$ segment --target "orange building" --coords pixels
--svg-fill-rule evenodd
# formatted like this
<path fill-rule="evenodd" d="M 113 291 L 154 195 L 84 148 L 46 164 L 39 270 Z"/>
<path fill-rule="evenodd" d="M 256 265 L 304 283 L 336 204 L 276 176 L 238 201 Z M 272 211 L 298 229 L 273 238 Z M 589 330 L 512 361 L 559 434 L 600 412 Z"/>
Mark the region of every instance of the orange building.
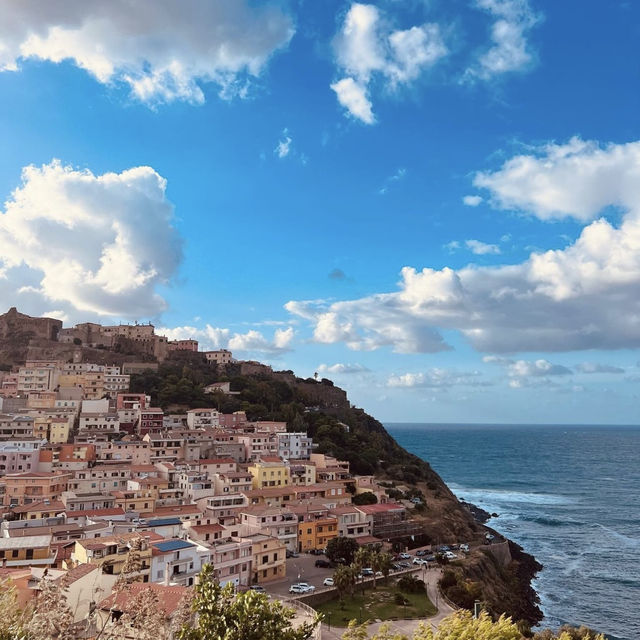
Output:
<path fill-rule="evenodd" d="M 4 500 L 4 506 L 17 506 L 39 501 L 49 500 L 51 502 L 60 500 L 63 492 L 67 490 L 69 480 L 73 475 L 69 473 L 65 473 L 25 472 L 27 473 L 7 474 L 4 479 L 6 489 Z"/>

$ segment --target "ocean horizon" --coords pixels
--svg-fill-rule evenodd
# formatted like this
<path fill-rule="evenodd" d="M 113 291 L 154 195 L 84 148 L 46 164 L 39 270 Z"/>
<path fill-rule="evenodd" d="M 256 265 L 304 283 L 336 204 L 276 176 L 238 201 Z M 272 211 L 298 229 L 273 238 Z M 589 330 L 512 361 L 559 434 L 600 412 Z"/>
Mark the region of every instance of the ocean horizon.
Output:
<path fill-rule="evenodd" d="M 637 640 L 640 636 L 640 622 L 635 614 L 637 589 L 640 585 L 640 508 L 637 503 L 640 492 L 640 426 L 626 425 L 400 423 L 386 422 L 385 426 L 401 446 L 430 463 L 457 496 L 500 516 L 489 520 L 489 525 L 519 544 L 545 566 L 533 584 L 540 597 L 544 618 L 540 626 L 556 628 L 562 624 L 586 625 L 604 633 L 613 640 Z"/>

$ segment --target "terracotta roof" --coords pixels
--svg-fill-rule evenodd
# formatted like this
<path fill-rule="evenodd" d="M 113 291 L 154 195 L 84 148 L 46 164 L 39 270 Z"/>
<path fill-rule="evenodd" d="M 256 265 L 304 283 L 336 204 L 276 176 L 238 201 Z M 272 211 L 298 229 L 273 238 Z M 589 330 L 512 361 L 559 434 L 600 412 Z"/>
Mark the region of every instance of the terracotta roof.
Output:
<path fill-rule="evenodd" d="M 66 579 L 65 581 L 67 585 L 73 584 L 74 582 L 91 573 L 96 570 L 100 570 L 99 566 L 95 564 L 86 563 L 84 564 L 80 564 L 66 573 Z"/>
<path fill-rule="evenodd" d="M 159 598 L 159 605 L 164 612 L 166 617 L 171 617 L 178 607 L 183 597 L 191 592 L 190 588 L 178 586 L 167 586 L 151 583 L 133 583 L 124 590 L 116 594 L 112 594 L 104 600 L 98 605 L 100 609 L 105 610 L 114 609 L 125 612 L 135 603 L 134 598 L 142 592 L 148 589 L 153 590 Z"/>
<path fill-rule="evenodd" d="M 43 511 L 65 511 L 65 505 L 60 501 L 53 501 L 49 503 L 45 503 L 44 501 L 40 501 L 30 504 L 16 507 L 11 510 L 16 514 Z"/>
<path fill-rule="evenodd" d="M 124 516 L 125 514 L 124 510 L 120 507 L 109 508 L 89 510 L 65 511 L 66 518 L 70 518 L 83 516 L 90 517 L 96 517 L 100 518 L 119 515 Z"/>

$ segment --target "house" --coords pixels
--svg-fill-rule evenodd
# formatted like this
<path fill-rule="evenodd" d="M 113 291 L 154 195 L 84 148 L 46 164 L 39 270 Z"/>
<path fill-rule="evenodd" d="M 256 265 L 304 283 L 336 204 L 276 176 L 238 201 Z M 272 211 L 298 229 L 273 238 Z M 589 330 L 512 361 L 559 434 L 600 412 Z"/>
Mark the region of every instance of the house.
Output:
<path fill-rule="evenodd" d="M 0 559 L 5 567 L 33 566 L 52 566 L 56 560 L 56 554 L 51 547 L 52 538 L 51 534 L 40 535 L 11 537 L 4 537 L 0 538 Z"/>
<path fill-rule="evenodd" d="M 286 546 L 282 541 L 275 537 L 259 533 L 241 538 L 244 541 L 249 540 L 252 544 L 252 582 L 258 584 L 266 583 L 271 581 L 285 578 L 286 574 Z"/>
<path fill-rule="evenodd" d="M 179 539 L 170 539 L 151 543 L 152 554 L 151 567 L 151 582 L 163 582 L 166 585 L 175 585 L 192 586 L 204 564 L 209 563 L 210 555 L 208 548 L 191 541 Z"/>
<path fill-rule="evenodd" d="M 148 584 L 132 583 L 126 590 L 113 593 L 97 604 L 97 613 L 98 617 L 97 628 L 108 630 L 116 623 L 123 613 L 133 613 L 136 605 L 136 599 L 144 590 L 151 590 L 158 597 L 158 605 L 164 616 L 167 632 L 171 627 L 171 620 L 179 609 L 182 602 L 190 594 L 190 588 L 182 586 L 167 586 L 159 584 Z M 135 629 L 122 630 L 126 635 L 120 636 L 130 640 L 136 640 L 138 636 Z"/>
<path fill-rule="evenodd" d="M 290 475 L 289 464 L 285 462 L 279 457 L 262 455 L 258 461 L 248 467 L 248 472 L 253 476 L 252 485 L 253 489 L 260 489 L 270 487 L 284 487 L 290 485 Z"/>
<path fill-rule="evenodd" d="M 320 518 L 309 517 L 298 523 L 298 551 L 302 551 L 307 552 L 313 550 L 320 550 L 325 548 L 331 539 L 338 537 L 338 522 L 336 518 L 332 517 Z"/>

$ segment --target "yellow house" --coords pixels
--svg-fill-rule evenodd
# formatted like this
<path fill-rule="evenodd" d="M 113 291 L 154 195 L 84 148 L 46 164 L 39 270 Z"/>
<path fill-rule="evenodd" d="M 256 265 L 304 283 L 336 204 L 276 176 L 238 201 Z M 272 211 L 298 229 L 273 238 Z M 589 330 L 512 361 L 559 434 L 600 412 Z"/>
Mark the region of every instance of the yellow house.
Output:
<path fill-rule="evenodd" d="M 20 536 L 8 538 L 0 538 L 0 558 L 5 567 L 33 566 L 43 566 L 54 565 L 56 558 L 56 553 L 51 551 L 51 534 L 46 535 L 24 536 Z"/>
<path fill-rule="evenodd" d="M 252 583 L 262 584 L 271 581 L 285 578 L 286 574 L 286 545 L 276 537 L 258 533 L 256 534 L 243 537 L 243 541 L 249 539 L 252 543 Z"/>
<path fill-rule="evenodd" d="M 338 521 L 334 518 L 321 518 L 321 519 L 299 522 L 298 527 L 298 545 L 299 551 L 306 551 L 324 549 L 329 541 L 338 536 Z"/>
<path fill-rule="evenodd" d="M 59 444 L 64 444 L 68 442 L 70 431 L 70 420 L 63 418 L 59 418 L 48 416 L 38 416 L 34 418 L 33 436 L 40 439 L 47 439 L 50 443 Z"/>
<path fill-rule="evenodd" d="M 284 487 L 289 486 L 291 482 L 289 465 L 280 458 L 273 456 L 265 456 L 247 468 L 252 477 L 252 486 L 255 490 L 269 487 Z"/>
<path fill-rule="evenodd" d="M 112 491 L 111 494 L 115 499 L 115 507 L 121 507 L 124 511 L 153 512 L 155 508 L 156 499 L 151 491 L 144 491 L 128 490 L 126 491 Z"/>
<path fill-rule="evenodd" d="M 79 540 L 75 542 L 74 550 L 71 555 L 71 562 L 65 561 L 62 566 L 66 565 L 76 566 L 80 564 L 94 564 L 100 566 L 104 574 L 115 575 L 120 574 L 132 548 L 138 547 L 137 552 L 139 556 L 139 573 L 145 583 L 149 581 L 152 552 L 148 539 L 135 533 L 127 533 L 114 536 Z"/>

